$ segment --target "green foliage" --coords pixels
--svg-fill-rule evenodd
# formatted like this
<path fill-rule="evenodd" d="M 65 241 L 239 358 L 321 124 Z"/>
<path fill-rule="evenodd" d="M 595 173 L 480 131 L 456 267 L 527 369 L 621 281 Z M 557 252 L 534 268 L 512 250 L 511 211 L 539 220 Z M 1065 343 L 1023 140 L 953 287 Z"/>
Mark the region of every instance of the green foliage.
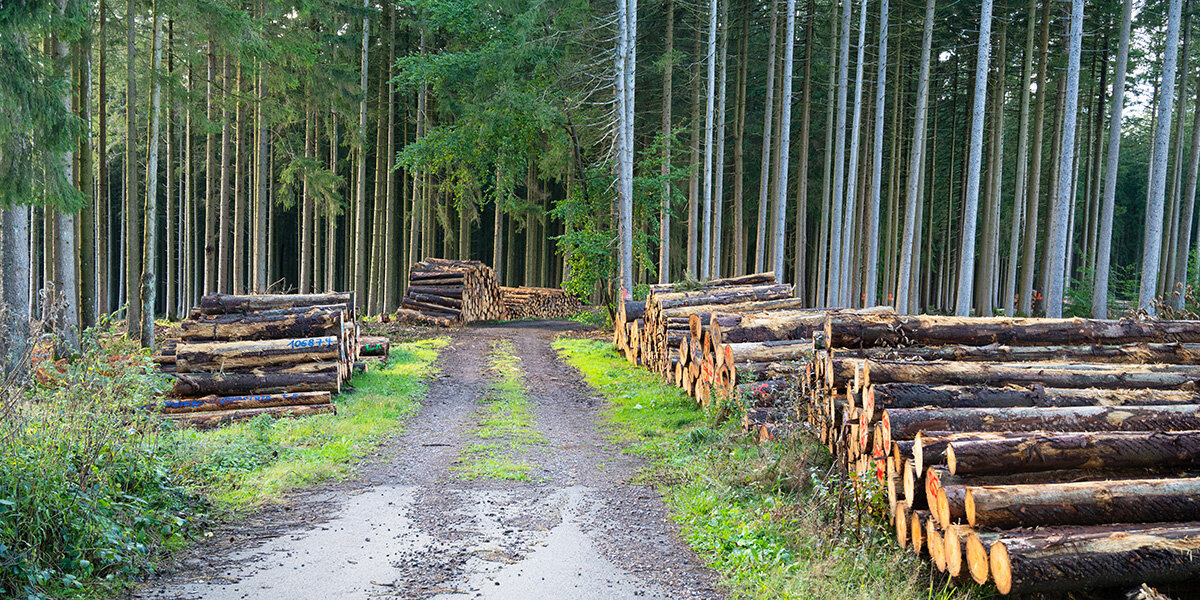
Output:
<path fill-rule="evenodd" d="M 891 599 L 902 600 L 986 597 L 984 590 L 970 586 L 950 587 L 944 579 L 931 579 L 924 564 L 911 553 L 898 551 L 889 540 L 890 526 L 879 518 L 881 497 L 854 494 L 852 484 L 835 473 L 826 449 L 808 440 L 778 440 L 756 446 L 733 425 L 711 426 L 690 397 L 644 370 L 635 367 L 617 357 L 608 344 L 591 340 L 561 339 L 554 345 L 610 403 L 606 415 L 617 427 L 614 437 L 651 462 L 639 477 L 662 491 L 689 544 L 720 573 L 733 599 Z"/>
<path fill-rule="evenodd" d="M 39 385 L 28 391 L 8 390 L 0 409 L 0 596 L 36 598 L 59 590 L 80 588 L 87 579 L 122 580 L 146 571 L 155 548 L 187 532 L 193 521 L 195 499 L 169 467 L 174 460 L 157 418 L 140 408 L 156 397 L 156 378 L 145 374 L 146 356 L 122 338 L 101 337 L 91 329 L 85 336 L 82 354 L 61 373 L 49 363 L 39 367 Z"/>

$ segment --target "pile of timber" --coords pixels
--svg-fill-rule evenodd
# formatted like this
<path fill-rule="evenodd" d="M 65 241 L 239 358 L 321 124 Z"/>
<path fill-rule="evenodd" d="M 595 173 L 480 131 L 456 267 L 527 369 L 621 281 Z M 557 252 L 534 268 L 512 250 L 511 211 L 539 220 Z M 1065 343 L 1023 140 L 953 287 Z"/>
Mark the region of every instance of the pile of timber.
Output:
<path fill-rule="evenodd" d="M 539 320 L 550 319 L 563 319 L 578 313 L 585 308 L 578 298 L 562 289 L 533 287 L 501 287 L 506 319 L 514 320 L 529 319 Z"/>
<path fill-rule="evenodd" d="M 154 359 L 161 371 L 171 376 L 174 382 L 158 409 L 174 421 L 198 427 L 212 427 L 265 414 L 294 417 L 337 412 L 331 399 L 348 379 L 364 345 L 359 335 L 352 293 L 327 293 L 300 295 L 240 295 L 210 294 L 202 297 L 201 302 L 181 324 L 179 338 L 168 340 Z"/>
<path fill-rule="evenodd" d="M 814 339 L 814 358 L 798 377 L 807 400 L 803 416 L 845 469 L 885 489 L 897 544 L 930 559 L 937 569 L 955 577 L 993 584 L 1001 594 L 1130 591 L 1130 598 L 1144 585 L 1190 587 L 1200 576 L 1200 321 L 972 318 L 831 312 Z"/>
<path fill-rule="evenodd" d="M 720 397 L 741 410 L 742 426 L 760 440 L 794 429 L 811 432 L 823 442 L 862 493 L 884 492 L 897 544 L 930 559 L 935 568 L 957 578 L 993 585 L 1001 594 L 1078 594 L 1138 598 L 1194 597 L 1200 577 L 1200 321 L 973 318 L 899 315 L 886 306 L 857 310 L 806 310 L 770 273 L 710 282 L 698 287 L 653 286 L 645 302 L 624 302 L 619 306 L 613 340 L 618 353 L 681 387 L 704 405 Z M 1151 585 L 1168 595 L 1147 595 Z"/>
<path fill-rule="evenodd" d="M 413 323 L 447 327 L 477 321 L 496 320 L 504 317 L 504 307 L 503 294 L 492 269 L 482 262 L 433 258 L 427 258 L 410 266 L 408 287 L 397 314 L 400 319 Z"/>

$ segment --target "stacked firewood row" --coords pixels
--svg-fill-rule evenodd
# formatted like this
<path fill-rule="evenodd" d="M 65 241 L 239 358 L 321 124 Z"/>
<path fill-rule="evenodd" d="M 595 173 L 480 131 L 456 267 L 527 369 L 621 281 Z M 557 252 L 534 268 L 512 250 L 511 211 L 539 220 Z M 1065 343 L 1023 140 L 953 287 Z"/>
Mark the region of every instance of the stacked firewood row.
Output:
<path fill-rule="evenodd" d="M 860 491 L 884 496 L 898 544 L 926 557 L 950 576 L 993 585 L 1003 594 L 1129 591 L 1129 597 L 1145 597 L 1143 583 L 1192 597 L 1200 571 L 1200 321 L 967 318 L 898 315 L 887 306 L 861 310 L 807 310 L 772 288 L 774 278 L 751 276 L 750 281 L 717 281 L 692 291 L 655 287 L 645 302 L 625 302 L 618 310 L 614 343 L 620 354 L 687 390 L 703 404 L 722 399 L 721 407 L 741 407 L 742 425 L 760 440 L 791 430 L 812 431 L 829 449 Z"/>
<path fill-rule="evenodd" d="M 1200 408 L 1200 321 L 972 318 L 831 313 L 813 341 L 816 351 L 799 380 L 805 399 L 799 413 L 857 482 L 875 482 L 884 493 L 898 544 L 929 558 L 937 569 L 955 577 L 993 584 L 1003 594 L 1053 593 L 1138 588 L 1142 583 L 1189 586 L 1200 579 Z"/>
<path fill-rule="evenodd" d="M 529 319 L 563 319 L 579 313 L 585 306 L 575 296 L 561 289 L 533 287 L 501 287 L 506 319 L 514 320 Z"/>
<path fill-rule="evenodd" d="M 337 412 L 331 397 L 340 392 L 362 350 L 352 293 L 327 293 L 300 295 L 206 295 L 180 327 L 180 338 L 168 340 L 154 359 L 161 371 L 171 376 L 173 383 L 159 409 L 173 420 L 199 427 L 211 427 L 264 414 L 280 416 L 300 416 Z"/>
<path fill-rule="evenodd" d="M 433 258 L 427 258 L 410 266 L 408 287 L 397 314 L 400 319 L 415 323 L 447 327 L 471 322 L 501 319 L 504 315 L 503 295 L 493 270 L 482 262 Z"/>

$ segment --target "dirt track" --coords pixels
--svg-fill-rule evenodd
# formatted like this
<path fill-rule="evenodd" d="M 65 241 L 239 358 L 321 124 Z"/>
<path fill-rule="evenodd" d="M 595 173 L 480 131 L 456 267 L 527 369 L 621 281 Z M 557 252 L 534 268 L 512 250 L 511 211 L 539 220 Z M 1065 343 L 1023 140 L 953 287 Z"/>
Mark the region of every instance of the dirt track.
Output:
<path fill-rule="evenodd" d="M 384 443 L 351 481 L 296 495 L 285 507 L 271 507 L 181 554 L 176 568 L 146 585 L 134 597 L 148 599 L 240 599 L 359 598 L 426 599 L 614 599 L 627 598 L 722 599 L 715 577 L 679 539 L 665 506 L 653 488 L 629 483 L 640 463 L 604 439 L 599 412 L 602 401 L 549 346 L 554 337 L 575 325 L 562 322 L 524 322 L 457 331 L 438 361 L 439 375 L 431 382 L 429 397 L 405 433 Z M 491 343 L 499 337 L 509 338 L 522 363 L 538 429 L 547 440 L 523 457 L 536 465 L 529 482 L 464 481 L 450 469 L 473 436 L 478 401 L 490 384 L 485 368 Z"/>

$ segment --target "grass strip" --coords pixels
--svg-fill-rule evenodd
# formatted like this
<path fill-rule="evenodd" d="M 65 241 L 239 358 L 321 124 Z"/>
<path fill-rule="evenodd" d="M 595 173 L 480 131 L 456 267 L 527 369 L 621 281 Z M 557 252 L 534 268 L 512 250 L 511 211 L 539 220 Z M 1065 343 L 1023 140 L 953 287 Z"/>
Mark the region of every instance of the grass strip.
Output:
<path fill-rule="evenodd" d="M 464 448 L 458 462 L 452 469 L 465 479 L 528 480 L 535 465 L 519 457 L 531 446 L 544 443 L 545 439 L 536 429 L 532 409 L 524 383 L 520 359 L 514 354 L 511 340 L 500 339 L 495 341 L 488 356 L 489 364 L 487 369 L 493 380 L 488 393 L 479 400 L 478 422 L 473 434 L 481 441 L 469 444 Z"/>
<path fill-rule="evenodd" d="M 719 573 L 732 599 L 868 600 L 966 599 L 986 597 L 989 593 L 976 586 L 951 587 L 943 576 L 932 573 L 913 553 L 897 549 L 888 532 L 892 529 L 871 505 L 883 499 L 859 497 L 847 488 L 848 483 L 834 476 L 828 451 L 805 438 L 755 445 L 732 423 L 716 426 L 683 391 L 663 383 L 658 377 L 619 358 L 607 342 L 562 337 L 554 346 L 609 402 L 605 415 L 612 427 L 611 436 L 648 461 L 638 480 L 655 486 L 663 496 L 688 543 Z"/>

